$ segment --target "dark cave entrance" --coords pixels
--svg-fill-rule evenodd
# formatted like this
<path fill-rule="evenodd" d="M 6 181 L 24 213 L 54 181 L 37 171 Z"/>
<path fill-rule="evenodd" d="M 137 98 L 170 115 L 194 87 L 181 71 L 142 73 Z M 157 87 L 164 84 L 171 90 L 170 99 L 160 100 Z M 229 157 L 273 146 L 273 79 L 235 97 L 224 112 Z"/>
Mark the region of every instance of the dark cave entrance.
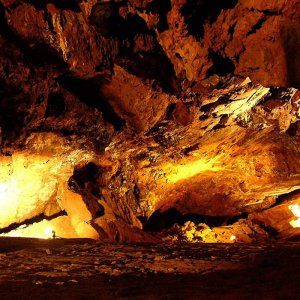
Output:
<path fill-rule="evenodd" d="M 176 224 L 181 226 L 187 222 L 190 221 L 196 224 L 203 223 L 211 227 L 223 226 L 221 225 L 232 223 L 232 218 L 221 216 L 211 216 L 196 214 L 183 214 L 175 208 L 171 208 L 166 211 L 162 212 L 158 210 L 153 213 L 148 220 L 144 220 L 143 225 L 144 223 L 143 230 L 147 232 L 158 232 L 170 229 L 172 227 Z"/>
<path fill-rule="evenodd" d="M 189 33 L 194 36 L 198 39 L 202 38 L 204 34 L 204 24 L 207 22 L 211 23 L 215 22 L 222 11 L 223 10 L 231 9 L 235 7 L 239 0 L 218 1 L 220 0 L 188 0 L 185 5 L 181 8 L 181 12 L 185 18 L 188 28 Z"/>

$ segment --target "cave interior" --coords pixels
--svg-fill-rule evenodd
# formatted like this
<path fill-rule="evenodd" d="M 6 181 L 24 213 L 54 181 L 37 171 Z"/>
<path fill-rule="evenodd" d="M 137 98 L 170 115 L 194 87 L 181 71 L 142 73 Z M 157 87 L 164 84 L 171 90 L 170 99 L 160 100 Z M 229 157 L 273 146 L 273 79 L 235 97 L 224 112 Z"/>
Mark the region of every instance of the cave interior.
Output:
<path fill-rule="evenodd" d="M 84 293 L 94 299 L 107 280 L 118 277 L 112 286 L 121 293 L 112 295 L 107 289 L 103 297 L 151 299 L 200 299 L 219 299 L 225 293 L 229 299 L 235 299 L 240 291 L 223 290 L 213 298 L 210 290 L 193 291 L 203 272 L 208 272 L 207 287 L 214 281 L 218 282 L 226 272 L 224 250 L 228 251 L 232 265 L 237 254 L 240 264 L 250 258 L 253 250 L 258 258 L 253 264 L 257 269 L 248 272 L 253 278 L 265 265 L 270 284 L 282 275 L 280 268 L 290 275 L 282 279 L 283 287 L 277 297 L 265 287 L 256 287 L 261 293 L 255 299 L 296 299 L 300 292 L 296 282 L 299 278 L 300 265 L 290 262 L 299 260 L 300 218 L 300 1 L 186 0 L 0 0 L 0 257 L 5 256 L 1 268 L 22 253 L 30 260 L 34 256 L 33 249 L 45 249 L 47 257 L 59 252 L 62 257 L 77 251 L 87 254 L 103 252 L 102 260 L 126 259 L 126 254 L 136 258 L 137 272 L 158 286 L 161 298 L 147 286 L 127 295 L 120 282 L 129 289 L 135 280 L 131 265 L 123 270 L 111 267 L 107 272 L 99 268 L 88 276 L 69 268 L 65 274 L 77 273 L 68 282 L 62 274 L 56 276 L 42 269 L 34 275 L 34 264 L 27 267 L 34 279 L 21 280 L 26 274 L 23 268 L 18 275 L 3 275 L 3 298 L 12 299 L 18 295 L 10 293 L 16 286 L 30 290 L 31 285 L 41 288 L 27 298 L 40 298 L 45 287 L 60 287 L 64 299 L 68 299 L 68 288 L 72 290 L 71 300 Z M 195 278 L 185 277 L 179 294 L 166 295 L 164 288 L 176 284 L 178 274 Z M 163 248 L 179 255 L 163 267 L 163 262 L 169 259 Z M 93 295 L 86 290 L 79 292 L 79 288 L 90 283 L 96 287 Z M 251 283 L 239 281 L 243 273 L 232 273 L 232 278 L 244 286 Z M 209 260 L 214 271 L 196 264 Z M 283 253 L 289 253 L 288 262 L 280 261 Z M 270 258 L 267 262 L 260 260 L 267 252 Z M 192 258 L 194 254 L 195 267 L 189 266 Z M 55 260 L 49 259 L 49 266 L 54 267 Z M 57 297 L 51 288 L 50 299 Z M 147 252 L 152 251 L 157 254 L 154 258 Z M 142 264 L 152 266 L 141 270 Z M 245 272 L 239 264 L 238 272 Z"/>

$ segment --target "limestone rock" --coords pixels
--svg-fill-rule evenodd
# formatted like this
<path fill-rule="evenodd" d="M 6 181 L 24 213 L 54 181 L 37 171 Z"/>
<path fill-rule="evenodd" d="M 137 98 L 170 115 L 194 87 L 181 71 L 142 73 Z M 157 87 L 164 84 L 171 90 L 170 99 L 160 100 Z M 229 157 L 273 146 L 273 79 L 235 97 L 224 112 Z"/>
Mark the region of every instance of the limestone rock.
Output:
<path fill-rule="evenodd" d="M 0 214 L 0 228 L 6 232 L 12 226 L 23 225 L 45 215 L 51 218 L 64 212 L 75 236 L 115 241 L 156 241 L 157 239 L 142 231 L 151 216 L 174 209 L 181 215 L 191 214 L 229 218 L 250 215 L 247 221 L 207 228 L 187 230 L 189 240 L 197 235 L 205 240 L 230 240 L 231 235 L 246 242 L 259 232 L 264 236 L 266 224 L 279 232 L 280 237 L 298 235 L 290 232 L 291 219 L 284 214 L 289 211 L 286 203 L 279 203 L 282 196 L 300 189 L 299 114 L 299 0 L 283 1 L 191 1 L 187 0 L 155 1 L 151 0 L 66 2 L 0 0 L 0 169 L 0 201 L 3 208 Z M 296 198 L 291 205 L 299 204 Z"/>

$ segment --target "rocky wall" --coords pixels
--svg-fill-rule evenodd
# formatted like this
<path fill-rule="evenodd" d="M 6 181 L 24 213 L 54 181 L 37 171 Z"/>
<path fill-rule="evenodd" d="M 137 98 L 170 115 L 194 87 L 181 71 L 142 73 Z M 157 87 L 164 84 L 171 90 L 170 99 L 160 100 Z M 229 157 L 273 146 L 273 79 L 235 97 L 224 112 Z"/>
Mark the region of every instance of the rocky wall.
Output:
<path fill-rule="evenodd" d="M 217 1 L 157 0 L 134 1 L 68 1 L 0 0 L 0 139 L 1 143 L 0 180 L 0 199 L 5 209 L 1 211 L 0 226 L 4 233 L 38 217 L 55 217 L 57 213 L 66 214 L 74 236 L 98 238 L 114 241 L 157 241 L 157 238 L 143 232 L 151 216 L 174 209 L 180 214 L 232 218 L 244 218 L 253 227 L 253 220 L 267 233 L 265 226 L 271 226 L 283 236 L 298 235 L 297 228 L 291 233 L 278 227 L 277 221 L 263 226 L 273 211 L 275 220 L 283 196 L 300 189 L 299 141 L 299 78 L 300 2 L 296 0 L 286 1 L 228 1 L 222 4 Z M 298 204 L 296 199 L 283 206 L 289 217 L 284 219 L 284 226 L 291 227 L 289 205 Z"/>

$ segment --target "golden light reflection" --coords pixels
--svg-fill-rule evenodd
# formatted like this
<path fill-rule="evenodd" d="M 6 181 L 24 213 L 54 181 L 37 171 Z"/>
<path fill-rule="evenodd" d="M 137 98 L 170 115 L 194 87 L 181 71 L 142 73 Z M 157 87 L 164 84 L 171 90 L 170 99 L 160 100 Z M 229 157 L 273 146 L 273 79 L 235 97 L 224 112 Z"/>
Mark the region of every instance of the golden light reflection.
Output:
<path fill-rule="evenodd" d="M 167 176 L 168 182 L 173 183 L 175 183 L 183 179 L 186 179 L 194 176 L 200 173 L 207 171 L 216 171 L 221 169 L 221 167 L 217 165 L 218 161 L 217 157 L 212 159 L 201 159 L 183 164 L 177 165 L 173 165 L 169 167 L 168 166 L 166 170 L 170 175 Z M 169 172 L 168 167 L 170 170 Z"/>
<path fill-rule="evenodd" d="M 47 237 L 50 238 L 53 236 L 53 232 L 54 232 L 53 228 L 50 226 L 49 226 L 45 228 L 44 232 Z"/>
<path fill-rule="evenodd" d="M 42 158 L 36 157 L 31 157 L 29 158 L 22 155 L 15 155 L 14 157 L 8 158 L 2 158 L 0 162 L 0 204 L 1 208 L 0 213 L 0 227 L 4 228 L 9 225 L 16 222 L 22 222 L 27 216 L 30 217 L 36 211 L 38 215 L 43 208 L 48 197 L 50 197 L 54 192 L 54 185 L 52 181 L 47 186 L 43 184 L 44 171 L 41 167 L 44 162 Z M 51 187 L 52 192 L 49 191 Z"/>
<path fill-rule="evenodd" d="M 9 184 L 7 183 L 0 183 L 0 202 L 5 201 L 6 198 L 7 200 L 7 196 L 9 189 Z"/>
<path fill-rule="evenodd" d="M 1 234 L 0 236 L 9 237 L 20 237 L 31 238 L 48 239 L 53 238 L 53 231 L 54 231 L 53 227 L 49 225 L 50 221 L 44 220 L 38 223 L 32 223 L 34 224 L 28 226 L 24 225 L 18 228 L 7 233 Z"/>
<path fill-rule="evenodd" d="M 236 240 L 236 236 L 234 235 L 233 234 L 230 238 L 231 241 L 235 241 Z"/>
<path fill-rule="evenodd" d="M 294 228 L 300 228 L 300 208 L 298 204 L 292 204 L 294 205 L 290 205 L 289 208 L 294 215 L 294 216 L 298 218 L 299 219 L 295 220 L 290 221 L 290 225 Z"/>
<path fill-rule="evenodd" d="M 91 154 L 81 151 L 76 150 L 61 154 L 61 156 L 36 155 L 25 153 L 17 153 L 9 157 L 0 155 L 0 228 L 5 228 L 10 225 L 16 223 L 20 223 L 35 216 L 42 214 L 47 209 L 49 202 L 55 199 L 58 189 L 59 181 L 67 181 L 74 169 L 74 165 L 82 161 L 86 162 L 92 158 Z"/>

